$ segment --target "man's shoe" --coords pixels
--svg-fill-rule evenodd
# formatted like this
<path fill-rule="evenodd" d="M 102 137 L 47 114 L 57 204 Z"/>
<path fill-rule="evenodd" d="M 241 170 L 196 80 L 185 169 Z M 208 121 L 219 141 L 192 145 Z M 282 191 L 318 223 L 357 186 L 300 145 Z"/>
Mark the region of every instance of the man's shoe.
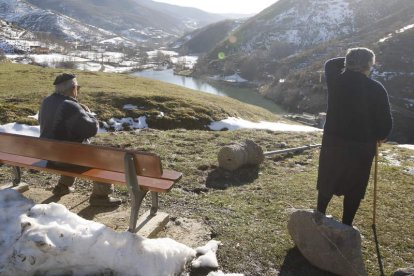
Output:
<path fill-rule="evenodd" d="M 89 200 L 90 205 L 93 206 L 106 207 L 110 207 L 119 206 L 121 203 L 122 205 L 122 200 L 118 198 L 114 198 L 109 196 L 94 196 L 92 195 Z"/>
<path fill-rule="evenodd" d="M 74 192 L 74 188 L 72 187 L 61 185 L 56 185 L 53 189 L 52 191 L 53 195 L 58 196 L 63 196 L 68 194 Z"/>

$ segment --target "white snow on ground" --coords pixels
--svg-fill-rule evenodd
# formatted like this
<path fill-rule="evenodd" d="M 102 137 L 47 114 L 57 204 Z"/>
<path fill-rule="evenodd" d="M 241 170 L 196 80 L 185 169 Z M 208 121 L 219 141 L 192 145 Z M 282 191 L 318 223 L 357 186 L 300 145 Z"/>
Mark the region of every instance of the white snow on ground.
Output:
<path fill-rule="evenodd" d="M 404 171 L 407 172 L 409 174 L 414 175 L 414 168 L 410 167 L 411 168 L 408 168 Z"/>
<path fill-rule="evenodd" d="M 4 125 L 0 125 L 0 132 L 16 134 L 24 135 L 29 136 L 39 137 L 40 133 L 40 127 L 38 126 L 32 126 L 21 124 L 13 123 L 9 123 Z"/>
<path fill-rule="evenodd" d="M 386 150 L 379 153 L 379 156 L 381 156 L 386 160 L 386 164 L 390 166 L 400 167 L 401 166 L 401 162 L 400 161 L 396 159 L 396 155 L 394 154 L 392 154 L 390 150 Z"/>
<path fill-rule="evenodd" d="M 38 117 L 39 113 L 38 111 L 35 115 L 31 115 L 27 117 L 29 118 L 33 118 L 32 119 L 38 120 Z"/>
<path fill-rule="evenodd" d="M 160 50 L 162 49 L 158 50 L 148 51 L 147 54 L 149 58 L 153 58 L 157 56 L 157 52 L 160 52 L 166 56 L 167 56 L 167 55 L 171 57 L 176 56 L 178 56 L 178 53 L 174 51 Z"/>
<path fill-rule="evenodd" d="M 29 55 L 30 57 L 31 58 L 35 60 L 35 62 L 40 63 L 49 63 L 65 61 L 82 62 L 87 61 L 87 59 L 65 55 L 59 54 L 40 54 L 36 55 Z"/>
<path fill-rule="evenodd" d="M 208 251 L 205 255 L 202 255 L 200 256 L 196 259 L 192 261 L 192 267 L 195 268 L 205 267 L 217 269 L 219 265 L 217 260 L 216 253 L 212 251 Z"/>
<path fill-rule="evenodd" d="M 220 246 L 222 242 L 214 240 L 210 240 L 205 246 L 199 247 L 195 249 L 197 254 L 205 254 L 209 251 L 217 252 L 219 244 Z"/>
<path fill-rule="evenodd" d="M 408 144 L 401 144 L 403 145 L 398 145 L 398 147 L 409 149 L 414 150 L 414 145 Z"/>
<path fill-rule="evenodd" d="M 138 63 L 134 61 L 124 61 L 124 54 L 119 52 L 108 52 L 100 53 L 92 51 L 77 51 L 68 55 L 58 54 L 33 54 L 29 55 L 7 54 L 6 57 L 14 62 L 25 63 L 30 63 L 32 60 L 39 64 L 45 64 L 46 66 L 54 68 L 62 62 L 71 62 L 75 63 L 77 69 L 82 70 L 95 72 L 97 71 L 101 71 L 113 73 L 123 73 L 133 71 L 138 65 Z M 104 64 L 109 62 L 112 63 L 118 63 L 120 66 L 113 66 L 106 64 Z M 100 63 L 104 62 L 103 67 Z"/>
<path fill-rule="evenodd" d="M 214 240 L 210 240 L 205 246 L 199 247 L 195 249 L 197 254 L 202 256 L 200 256 L 192 261 L 192 267 L 195 268 L 206 267 L 218 269 L 218 263 L 216 255 L 217 249 L 218 251 L 218 246 L 222 244 L 220 243 L 222 242 Z"/>
<path fill-rule="evenodd" d="M 135 110 L 139 108 L 135 105 L 129 104 L 127 104 L 123 106 L 123 109 L 126 110 Z"/>
<path fill-rule="evenodd" d="M 179 63 L 179 64 L 183 64 L 188 68 L 192 69 L 196 63 L 198 59 L 198 56 L 181 56 L 179 57 L 172 57 L 170 58 L 172 63 L 176 64 Z"/>
<path fill-rule="evenodd" d="M 212 130 L 219 131 L 225 129 L 231 130 L 244 129 L 263 129 L 272 131 L 291 132 L 306 132 L 323 131 L 320 129 L 302 125 L 294 125 L 285 123 L 271 122 L 267 122 L 263 121 L 258 123 L 252 122 L 239 118 L 230 117 L 221 121 L 212 122 L 208 127 Z M 105 124 L 117 131 L 121 131 L 126 127 L 130 129 L 138 129 L 149 128 L 144 115 L 138 118 L 130 118 L 132 117 L 117 119 L 119 118 L 112 118 Z M 0 132 L 4 132 L 37 137 L 40 135 L 40 130 L 39 126 L 31 126 L 15 123 L 9 123 L 4 125 L 0 125 Z M 129 110 L 137 109 L 137 106 L 130 104 L 125 104 L 122 109 Z M 107 129 L 100 128 L 98 133 L 105 133 Z M 165 115 L 162 111 L 157 117 L 161 118 Z M 29 117 L 36 119 L 37 114 Z"/>
<path fill-rule="evenodd" d="M 116 130 L 122 130 L 124 129 L 124 125 L 128 125 L 130 129 L 131 128 L 134 129 L 139 129 L 148 128 L 148 126 L 146 122 L 146 116 L 142 116 L 134 119 L 130 117 L 121 119 L 111 118 L 108 122 L 108 124 Z"/>
<path fill-rule="evenodd" d="M 225 129 L 231 130 L 235 130 L 244 128 L 249 129 L 264 129 L 273 131 L 294 132 L 308 132 L 323 131 L 320 129 L 308 126 L 300 125 L 295 125 L 284 123 L 272 122 L 268 122 L 262 121 L 258 123 L 252 122 L 239 118 L 230 117 L 220 121 L 213 122 L 208 126 L 211 130 L 215 130 L 217 131 Z"/>
<path fill-rule="evenodd" d="M 412 28 L 414 28 L 414 24 L 409 24 L 411 25 L 408 25 L 402 28 L 395 31 L 395 35 L 396 34 L 402 33 Z M 378 42 L 380 42 L 380 43 L 384 42 L 389 39 L 393 37 L 393 33 L 391 33 L 387 35 L 379 40 Z"/>
<path fill-rule="evenodd" d="M 143 275 L 150 276 L 175 275 L 182 271 L 186 263 L 195 257 L 196 251 L 185 245 L 168 238 L 148 239 L 129 232 L 116 232 L 100 223 L 86 220 L 67 210 L 65 206 L 56 203 L 44 204 L 35 204 L 12 189 L 0 190 L 0 246 L 0 274 L 5 276 L 37 274 L 42 275 L 78 275 L 105 274 L 112 271 L 117 275 Z"/>

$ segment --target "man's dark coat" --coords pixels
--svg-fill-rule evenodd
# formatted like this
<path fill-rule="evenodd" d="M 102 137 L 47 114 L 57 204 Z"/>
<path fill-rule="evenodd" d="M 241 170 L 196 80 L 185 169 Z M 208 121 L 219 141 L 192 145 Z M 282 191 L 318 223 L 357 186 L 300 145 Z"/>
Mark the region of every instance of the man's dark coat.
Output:
<path fill-rule="evenodd" d="M 348 70 L 344 70 L 344 58 L 335 58 L 326 62 L 325 69 L 328 91 L 328 105 L 326 123 L 324 127 L 324 131 L 319 163 L 319 170 L 317 188 L 321 194 L 327 197 L 334 195 L 351 195 L 358 198 L 364 197 L 370 173 L 372 161 L 375 154 L 377 141 L 385 139 L 390 133 L 392 126 L 392 120 L 387 92 L 381 84 L 362 73 Z"/>
<path fill-rule="evenodd" d="M 74 98 L 55 93 L 53 93 L 45 98 L 42 103 L 39 114 L 40 132 L 40 137 L 45 138 L 77 142 L 83 142 L 87 139 L 96 135 L 99 127 L 98 120 L 92 115 L 84 110 L 78 102 Z"/>

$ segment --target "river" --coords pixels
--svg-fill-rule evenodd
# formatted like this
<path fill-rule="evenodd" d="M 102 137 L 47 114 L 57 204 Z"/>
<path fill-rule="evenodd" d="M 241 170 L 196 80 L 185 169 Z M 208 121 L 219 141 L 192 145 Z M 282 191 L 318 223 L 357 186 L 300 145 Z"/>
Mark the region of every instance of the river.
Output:
<path fill-rule="evenodd" d="M 133 73 L 132 75 L 161 81 L 182 86 L 188 88 L 199 91 L 221 96 L 226 96 L 240 101 L 246 103 L 258 106 L 268 110 L 276 114 L 281 114 L 285 113 L 282 108 L 273 102 L 263 97 L 251 88 L 238 87 L 214 81 L 208 81 L 191 77 L 180 76 L 174 74 L 172 69 L 165 70 L 157 71 L 151 70 L 147 70 Z"/>

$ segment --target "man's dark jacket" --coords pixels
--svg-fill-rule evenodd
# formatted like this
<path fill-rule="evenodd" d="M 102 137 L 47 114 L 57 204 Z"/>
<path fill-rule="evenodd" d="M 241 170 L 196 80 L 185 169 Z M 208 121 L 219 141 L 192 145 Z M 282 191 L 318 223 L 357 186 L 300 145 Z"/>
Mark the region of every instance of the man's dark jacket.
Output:
<path fill-rule="evenodd" d="M 39 114 L 40 132 L 40 137 L 45 138 L 76 142 L 83 142 L 87 139 L 97 134 L 99 124 L 97 119 L 92 115 L 83 109 L 76 99 L 59 94 L 53 93 L 45 98 L 42 103 Z"/>
<path fill-rule="evenodd" d="M 337 195 L 351 195 L 362 198 L 364 197 L 369 177 L 372 162 L 375 152 L 377 141 L 385 139 L 390 133 L 392 126 L 392 120 L 387 92 L 381 84 L 362 73 L 344 69 L 345 58 L 334 58 L 325 63 L 325 72 L 328 90 L 328 101 L 327 116 L 324 131 L 319 167 L 319 171 L 317 188 L 324 196 Z"/>

